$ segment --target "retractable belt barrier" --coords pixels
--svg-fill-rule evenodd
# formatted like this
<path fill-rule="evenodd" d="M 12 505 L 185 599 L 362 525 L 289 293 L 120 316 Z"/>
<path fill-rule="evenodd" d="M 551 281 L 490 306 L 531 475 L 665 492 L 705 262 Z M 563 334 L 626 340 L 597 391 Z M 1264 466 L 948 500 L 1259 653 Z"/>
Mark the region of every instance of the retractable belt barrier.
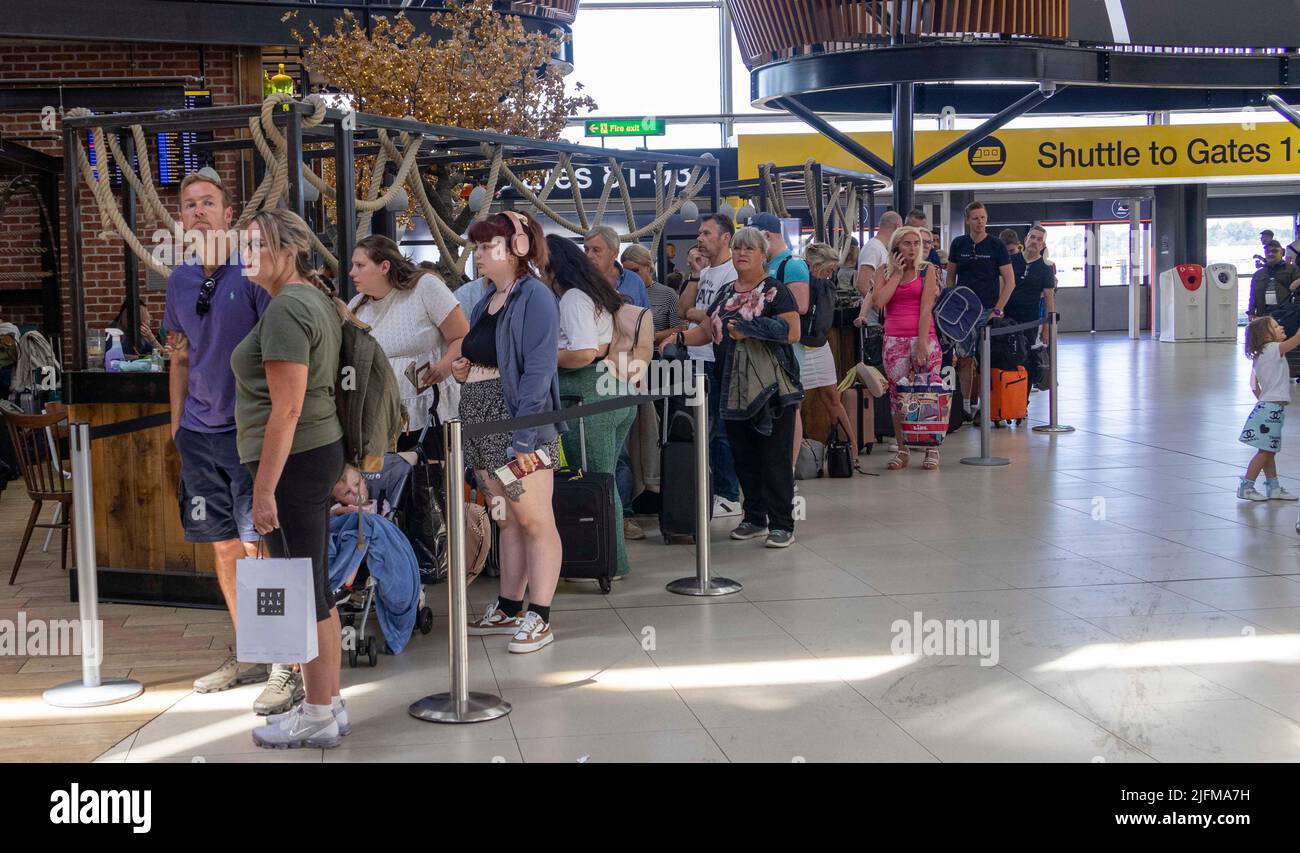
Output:
<path fill-rule="evenodd" d="M 443 469 L 447 496 L 449 635 L 449 691 L 424 697 L 409 705 L 409 713 L 420 720 L 443 723 L 472 723 L 495 719 L 510 713 L 511 705 L 496 695 L 468 690 L 468 613 L 464 539 L 464 504 L 457 497 L 463 494 L 465 485 L 464 438 L 495 434 L 576 419 L 663 399 L 677 394 L 625 395 L 555 411 L 478 424 L 465 424 L 456 419 L 443 424 L 447 463 Z M 740 592 L 742 585 L 728 578 L 709 576 L 709 513 L 711 498 L 708 471 L 708 432 L 705 375 L 697 371 L 694 375 L 693 394 L 687 396 L 688 405 L 697 409 L 695 417 L 696 485 L 696 551 L 697 575 L 676 580 L 667 585 L 668 591 L 683 595 L 716 596 Z"/>
<path fill-rule="evenodd" d="M 99 618 L 91 450 L 91 442 L 170 424 L 170 411 L 95 427 L 83 422 L 69 423 L 70 462 L 72 467 L 74 548 L 78 585 L 78 603 L 82 632 L 82 679 L 51 688 L 42 695 L 46 703 L 56 707 L 91 707 L 120 703 L 134 698 L 143 692 L 143 686 L 133 679 L 102 679 L 103 641 Z"/>
<path fill-rule="evenodd" d="M 991 338 L 1019 333 L 1042 327 L 1044 319 L 1040 319 L 1012 325 L 1003 325 L 993 329 L 987 322 L 982 329 L 980 357 L 981 366 L 980 375 L 980 456 L 961 458 L 961 464 L 988 467 L 1009 465 L 1011 460 L 1004 457 L 994 457 L 991 452 L 991 419 L 989 409 L 991 401 Z M 1054 434 L 1073 432 L 1073 427 L 1058 425 L 1057 420 L 1057 329 L 1059 314 L 1052 312 L 1045 318 L 1050 325 L 1049 356 L 1049 396 L 1050 424 L 1033 427 L 1036 432 Z"/>

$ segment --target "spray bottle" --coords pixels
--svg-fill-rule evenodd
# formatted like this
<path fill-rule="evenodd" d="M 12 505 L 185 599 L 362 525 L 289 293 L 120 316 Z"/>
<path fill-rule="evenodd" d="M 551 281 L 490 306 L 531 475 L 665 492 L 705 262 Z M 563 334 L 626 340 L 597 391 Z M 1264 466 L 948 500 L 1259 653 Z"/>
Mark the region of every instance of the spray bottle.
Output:
<path fill-rule="evenodd" d="M 104 356 L 104 366 L 106 371 L 113 372 L 120 372 L 120 364 L 125 358 L 122 343 L 123 332 L 115 328 L 107 328 L 106 333 L 111 339 L 110 345 Z"/>

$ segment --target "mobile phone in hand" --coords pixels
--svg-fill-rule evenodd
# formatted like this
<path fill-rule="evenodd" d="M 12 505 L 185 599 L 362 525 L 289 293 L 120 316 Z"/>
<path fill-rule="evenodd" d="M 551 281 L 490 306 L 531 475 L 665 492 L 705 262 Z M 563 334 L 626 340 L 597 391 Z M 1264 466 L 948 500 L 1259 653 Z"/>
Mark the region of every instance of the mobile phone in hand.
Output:
<path fill-rule="evenodd" d="M 430 369 L 430 362 L 417 365 L 414 361 L 406 367 L 404 374 L 413 387 L 420 389 L 419 378 Z"/>

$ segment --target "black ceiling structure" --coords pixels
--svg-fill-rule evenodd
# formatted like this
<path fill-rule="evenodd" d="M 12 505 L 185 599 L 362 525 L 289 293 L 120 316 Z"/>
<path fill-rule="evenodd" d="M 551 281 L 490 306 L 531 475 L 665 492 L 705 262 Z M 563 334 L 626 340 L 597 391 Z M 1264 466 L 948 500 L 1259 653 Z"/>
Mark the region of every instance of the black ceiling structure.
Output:
<path fill-rule="evenodd" d="M 894 182 L 895 207 L 910 209 L 917 178 L 943 161 L 978 142 L 1019 115 L 1157 112 L 1180 110 L 1279 109 L 1278 104 L 1300 102 L 1300 54 L 1277 51 L 1167 52 L 1124 45 L 1090 46 L 1011 39 L 983 39 L 968 43 L 944 42 L 911 43 L 851 51 L 816 51 L 755 66 L 751 72 L 751 99 L 756 106 L 786 109 Z M 916 114 L 940 114 L 947 107 L 960 116 L 992 115 L 991 119 L 924 164 L 915 164 L 912 131 Z M 894 148 L 892 165 L 831 127 L 818 113 L 893 115 Z"/>

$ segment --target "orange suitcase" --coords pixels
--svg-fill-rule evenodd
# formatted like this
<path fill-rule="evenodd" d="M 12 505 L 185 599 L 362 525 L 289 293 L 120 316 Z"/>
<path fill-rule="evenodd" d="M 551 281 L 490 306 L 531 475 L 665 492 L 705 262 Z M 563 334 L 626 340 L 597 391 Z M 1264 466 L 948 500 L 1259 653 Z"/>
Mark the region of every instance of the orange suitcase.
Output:
<path fill-rule="evenodd" d="M 1027 370 L 1023 366 L 1015 370 L 992 370 L 991 387 L 990 416 L 994 423 L 1005 421 L 1021 422 L 1027 418 L 1027 413 L 1030 383 Z"/>

